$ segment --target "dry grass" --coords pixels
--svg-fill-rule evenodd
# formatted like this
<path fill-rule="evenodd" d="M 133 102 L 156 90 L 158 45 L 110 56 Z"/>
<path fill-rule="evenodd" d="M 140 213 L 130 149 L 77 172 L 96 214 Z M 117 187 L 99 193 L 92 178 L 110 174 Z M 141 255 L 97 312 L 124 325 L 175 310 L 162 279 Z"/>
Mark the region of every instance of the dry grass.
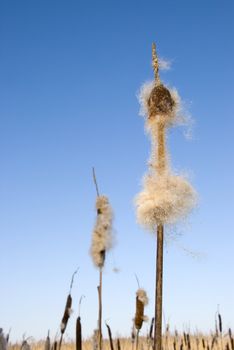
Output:
<path fill-rule="evenodd" d="M 163 350 L 234 350 L 234 346 L 233 337 L 230 330 L 228 332 L 223 334 L 219 333 L 220 334 L 214 333 L 215 334 L 204 335 L 200 333 L 194 334 L 187 333 L 179 334 L 177 333 L 173 334 L 168 331 L 164 334 L 162 342 Z M 141 336 L 143 337 L 139 337 L 139 350 L 152 350 L 152 340 L 146 337 Z M 131 338 L 119 338 L 121 347 L 121 350 L 134 350 L 136 345 L 132 343 Z M 45 350 L 45 341 L 38 341 L 40 342 L 30 343 L 30 345 L 32 350 Z M 93 346 L 92 339 L 87 339 L 82 342 L 82 350 L 93 350 Z M 75 350 L 75 342 L 70 343 L 65 343 L 61 346 L 63 350 Z M 21 344 L 10 344 L 9 350 L 21 350 Z M 105 339 L 103 342 L 103 350 L 110 350 L 110 345 L 109 340 Z M 115 350 L 117 350 L 117 339 L 113 339 L 113 345 Z"/>

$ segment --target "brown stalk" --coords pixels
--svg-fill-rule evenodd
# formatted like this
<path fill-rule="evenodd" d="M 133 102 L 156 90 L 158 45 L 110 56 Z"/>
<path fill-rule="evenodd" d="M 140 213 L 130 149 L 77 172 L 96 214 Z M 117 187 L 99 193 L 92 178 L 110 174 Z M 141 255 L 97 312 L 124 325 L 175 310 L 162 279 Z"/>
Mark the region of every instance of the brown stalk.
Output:
<path fill-rule="evenodd" d="M 99 350 L 102 350 L 102 268 L 100 268 L 99 273 L 99 278 L 98 295 L 99 309 L 98 324 L 98 328 L 99 332 L 98 337 Z"/>
<path fill-rule="evenodd" d="M 154 350 L 161 350 L 162 348 L 162 299 L 163 277 L 163 239 L 164 237 L 163 226 L 161 223 L 157 228 L 157 242 L 156 269 L 156 280 L 155 301 L 155 308 L 154 341 Z"/>

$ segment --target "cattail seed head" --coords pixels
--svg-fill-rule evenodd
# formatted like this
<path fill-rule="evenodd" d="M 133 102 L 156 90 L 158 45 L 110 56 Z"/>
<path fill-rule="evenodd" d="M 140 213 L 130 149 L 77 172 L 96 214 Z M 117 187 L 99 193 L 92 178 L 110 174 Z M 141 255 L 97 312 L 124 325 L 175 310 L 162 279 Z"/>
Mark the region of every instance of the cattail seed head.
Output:
<path fill-rule="evenodd" d="M 66 329 L 69 318 L 72 312 L 72 308 L 71 310 L 72 304 L 72 298 L 70 294 L 69 294 L 67 298 L 67 299 L 66 303 L 63 317 L 61 323 L 60 327 L 61 333 L 61 334 L 65 334 L 64 333 Z"/>
<path fill-rule="evenodd" d="M 148 112 L 149 118 L 151 118 L 157 115 L 170 115 L 172 112 L 175 105 L 175 103 L 169 91 L 164 85 L 160 84 L 159 85 L 155 85 L 151 92 L 151 93 L 148 100 Z"/>
<path fill-rule="evenodd" d="M 98 196 L 96 202 L 97 217 L 95 226 L 93 231 L 91 248 L 90 251 L 94 264 L 99 268 L 103 268 L 105 261 L 106 251 L 110 249 L 112 245 L 112 231 L 113 213 L 108 198 L 105 196 Z"/>
<path fill-rule="evenodd" d="M 147 319 L 145 315 L 144 314 L 144 308 L 148 303 L 148 299 L 146 291 L 142 289 L 138 289 L 136 293 L 136 311 L 134 321 L 136 329 L 139 330 L 142 328 L 143 321 L 147 321 Z"/>

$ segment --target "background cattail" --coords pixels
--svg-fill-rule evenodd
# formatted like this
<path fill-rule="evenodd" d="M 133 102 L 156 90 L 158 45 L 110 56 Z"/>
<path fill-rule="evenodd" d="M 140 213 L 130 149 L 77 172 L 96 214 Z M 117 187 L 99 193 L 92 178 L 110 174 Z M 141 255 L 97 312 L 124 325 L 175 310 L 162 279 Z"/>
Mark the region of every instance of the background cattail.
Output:
<path fill-rule="evenodd" d="M 0 328 L 0 350 L 7 350 L 7 340 L 3 332 L 3 330 L 4 329 Z"/>
<path fill-rule="evenodd" d="M 144 309 L 145 307 L 148 303 L 148 299 L 147 294 L 145 290 L 140 288 L 140 289 L 137 290 L 136 295 L 136 311 L 134 321 L 135 326 L 137 330 L 140 330 L 142 327 L 143 321 L 145 321 L 147 319 L 145 315 L 144 314 Z"/>
<path fill-rule="evenodd" d="M 76 322 L 76 350 L 82 350 L 82 332 L 81 319 L 79 315 Z"/>
<path fill-rule="evenodd" d="M 50 350 L 51 346 L 50 338 L 49 334 L 49 330 L 45 341 L 44 348 L 44 350 Z"/>
<path fill-rule="evenodd" d="M 104 265 L 106 251 L 110 249 L 112 245 L 112 231 L 113 213 L 108 198 L 105 196 L 98 196 L 96 200 L 97 217 L 95 226 L 93 231 L 91 248 L 90 252 L 95 266 L 101 269 Z"/>
<path fill-rule="evenodd" d="M 28 342 L 26 341 L 28 340 L 23 340 L 22 344 L 21 345 L 21 350 L 31 350 L 31 348 Z"/>
<path fill-rule="evenodd" d="M 61 323 L 60 328 L 61 334 L 65 334 L 64 333 L 66 329 L 69 318 L 72 312 L 72 298 L 70 294 L 67 297 L 65 308 Z"/>

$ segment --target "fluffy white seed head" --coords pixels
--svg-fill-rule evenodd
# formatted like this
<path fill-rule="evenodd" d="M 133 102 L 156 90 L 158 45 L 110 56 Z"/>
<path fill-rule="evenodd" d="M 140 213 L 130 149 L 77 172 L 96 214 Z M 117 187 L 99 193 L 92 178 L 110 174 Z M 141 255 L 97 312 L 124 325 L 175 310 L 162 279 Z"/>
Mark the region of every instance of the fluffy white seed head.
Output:
<path fill-rule="evenodd" d="M 196 192 L 186 179 L 181 176 L 171 175 L 167 173 L 163 176 L 159 176 L 150 174 L 145 177 L 144 182 L 143 191 L 137 195 L 135 201 L 137 212 L 137 221 L 145 228 L 151 231 L 155 232 L 156 228 L 158 224 L 175 224 L 177 220 L 183 219 L 196 204 Z"/>
<path fill-rule="evenodd" d="M 99 268 L 103 267 L 105 258 L 105 252 L 111 248 L 112 244 L 112 231 L 113 213 L 108 198 L 105 196 L 98 196 L 96 201 L 97 217 L 92 236 L 92 241 L 91 248 L 90 252 L 94 263 Z"/>

